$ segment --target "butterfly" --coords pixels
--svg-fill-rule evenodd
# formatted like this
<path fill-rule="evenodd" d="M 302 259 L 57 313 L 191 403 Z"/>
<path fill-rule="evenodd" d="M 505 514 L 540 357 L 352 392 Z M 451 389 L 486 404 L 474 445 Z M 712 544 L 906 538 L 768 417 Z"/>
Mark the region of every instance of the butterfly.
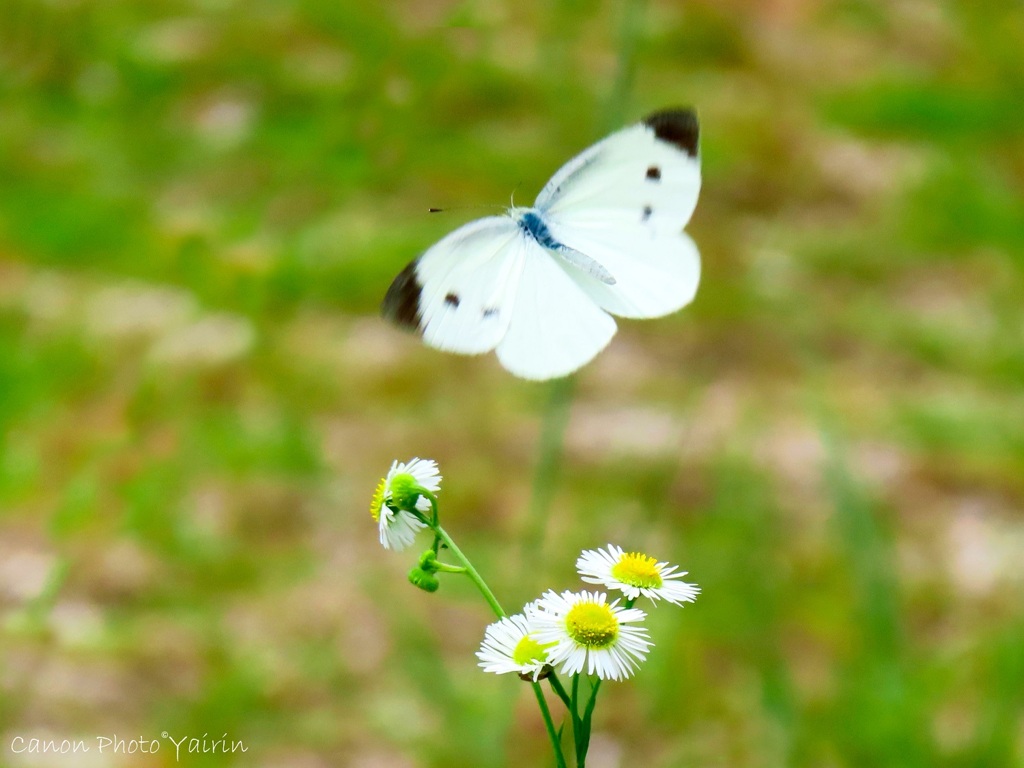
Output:
<path fill-rule="evenodd" d="M 701 274 L 698 248 L 683 230 L 695 208 L 701 184 L 698 117 L 693 109 L 665 109 L 612 134 L 572 158 L 545 184 L 532 207 L 511 207 L 506 215 L 484 217 L 456 229 L 406 266 L 389 287 L 380 310 L 386 318 L 420 333 L 425 343 L 443 351 L 477 355 L 494 350 L 502 366 L 519 377 L 540 380 L 566 376 L 592 360 L 610 341 L 617 328 L 613 315 L 626 318 L 653 318 L 675 312 L 693 300 Z"/>

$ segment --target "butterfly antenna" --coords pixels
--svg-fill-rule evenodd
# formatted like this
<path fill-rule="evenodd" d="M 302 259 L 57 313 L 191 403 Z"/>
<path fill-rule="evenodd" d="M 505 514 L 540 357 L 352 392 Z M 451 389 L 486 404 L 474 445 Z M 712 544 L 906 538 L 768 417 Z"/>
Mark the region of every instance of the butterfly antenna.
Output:
<path fill-rule="evenodd" d="M 493 205 L 470 205 L 466 206 L 456 206 L 444 208 L 436 207 L 428 207 L 428 213 L 440 213 L 459 210 L 470 209 L 493 209 L 498 206 Z"/>

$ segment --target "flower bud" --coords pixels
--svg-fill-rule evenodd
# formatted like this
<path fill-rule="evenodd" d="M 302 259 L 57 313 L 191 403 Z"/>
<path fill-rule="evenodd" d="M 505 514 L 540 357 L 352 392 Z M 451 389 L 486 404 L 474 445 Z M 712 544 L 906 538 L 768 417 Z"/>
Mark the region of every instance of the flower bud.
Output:
<path fill-rule="evenodd" d="M 416 566 L 409 572 L 408 577 L 410 583 L 422 590 L 431 593 L 435 592 L 439 589 L 440 583 L 435 575 Z"/>

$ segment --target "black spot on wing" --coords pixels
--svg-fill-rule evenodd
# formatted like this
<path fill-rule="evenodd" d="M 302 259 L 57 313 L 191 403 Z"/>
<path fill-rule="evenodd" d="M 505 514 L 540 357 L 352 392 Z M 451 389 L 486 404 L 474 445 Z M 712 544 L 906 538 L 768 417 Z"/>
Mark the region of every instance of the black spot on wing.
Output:
<path fill-rule="evenodd" d="M 642 221 L 645 222 L 649 220 L 653 212 L 653 208 L 649 205 L 645 205 L 643 209 L 642 217 Z"/>
<path fill-rule="evenodd" d="M 487 319 L 498 315 L 500 309 L 493 307 L 485 308 L 482 313 L 483 318 Z"/>
<path fill-rule="evenodd" d="M 382 303 L 381 312 L 383 316 L 399 325 L 416 330 L 420 329 L 421 317 L 419 304 L 422 287 L 417 278 L 416 269 L 417 260 L 413 260 L 399 274 L 392 283 L 387 292 Z"/>
<path fill-rule="evenodd" d="M 651 165 L 653 166 L 649 166 L 646 172 L 646 179 L 654 181 L 660 181 L 661 177 L 661 169 L 657 166 Z"/>
<path fill-rule="evenodd" d="M 460 301 L 459 296 L 451 292 L 448 292 L 445 297 L 444 300 L 446 304 L 454 308 L 458 308 Z"/>
<path fill-rule="evenodd" d="M 644 119 L 643 123 L 652 129 L 658 139 L 671 143 L 692 157 L 696 157 L 698 152 L 699 132 L 699 124 L 695 110 L 687 108 L 661 110 L 650 115 Z"/>

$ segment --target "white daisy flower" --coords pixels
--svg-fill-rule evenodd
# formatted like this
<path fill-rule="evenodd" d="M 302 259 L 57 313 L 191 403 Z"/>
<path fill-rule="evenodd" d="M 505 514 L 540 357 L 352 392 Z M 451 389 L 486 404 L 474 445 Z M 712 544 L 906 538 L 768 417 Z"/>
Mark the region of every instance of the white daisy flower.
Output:
<path fill-rule="evenodd" d="M 538 642 L 533 635 L 529 619 L 523 613 L 503 618 L 487 627 L 481 649 L 475 654 L 480 660 L 479 665 L 484 671 L 498 674 L 515 673 L 524 679 L 532 679 L 535 683 L 548 667 L 547 650 L 551 643 L 545 645 Z"/>
<path fill-rule="evenodd" d="M 678 567 L 637 552 L 625 553 L 622 548 L 609 544 L 606 549 L 586 550 L 577 558 L 576 567 L 583 581 L 622 591 L 629 600 L 635 600 L 641 595 L 655 601 L 661 599 L 677 605 L 695 600 L 700 591 L 698 585 L 681 581 L 688 572 L 677 572 Z"/>
<path fill-rule="evenodd" d="M 640 609 L 618 607 L 618 600 L 608 605 L 605 593 L 583 591 L 579 593 L 564 592 L 560 595 L 548 590 L 538 601 L 529 615 L 534 639 L 542 645 L 554 644 L 547 648 L 547 659 L 553 665 L 563 664 L 561 671 L 566 674 L 579 674 L 586 666 L 587 674 L 597 674 L 598 678 L 619 680 L 630 677 L 653 644 L 644 628 L 630 625 L 643 621 L 647 614 Z"/>
<path fill-rule="evenodd" d="M 415 503 L 410 490 L 415 485 L 434 493 L 438 492 L 442 479 L 435 461 L 415 458 L 408 463 L 394 462 L 387 476 L 380 481 L 371 501 L 370 512 L 379 529 L 380 542 L 384 548 L 398 551 L 406 548 L 412 544 L 417 533 L 427 526 L 408 509 L 413 507 L 422 514 L 431 513 L 431 502 L 421 495 L 415 493 Z"/>

